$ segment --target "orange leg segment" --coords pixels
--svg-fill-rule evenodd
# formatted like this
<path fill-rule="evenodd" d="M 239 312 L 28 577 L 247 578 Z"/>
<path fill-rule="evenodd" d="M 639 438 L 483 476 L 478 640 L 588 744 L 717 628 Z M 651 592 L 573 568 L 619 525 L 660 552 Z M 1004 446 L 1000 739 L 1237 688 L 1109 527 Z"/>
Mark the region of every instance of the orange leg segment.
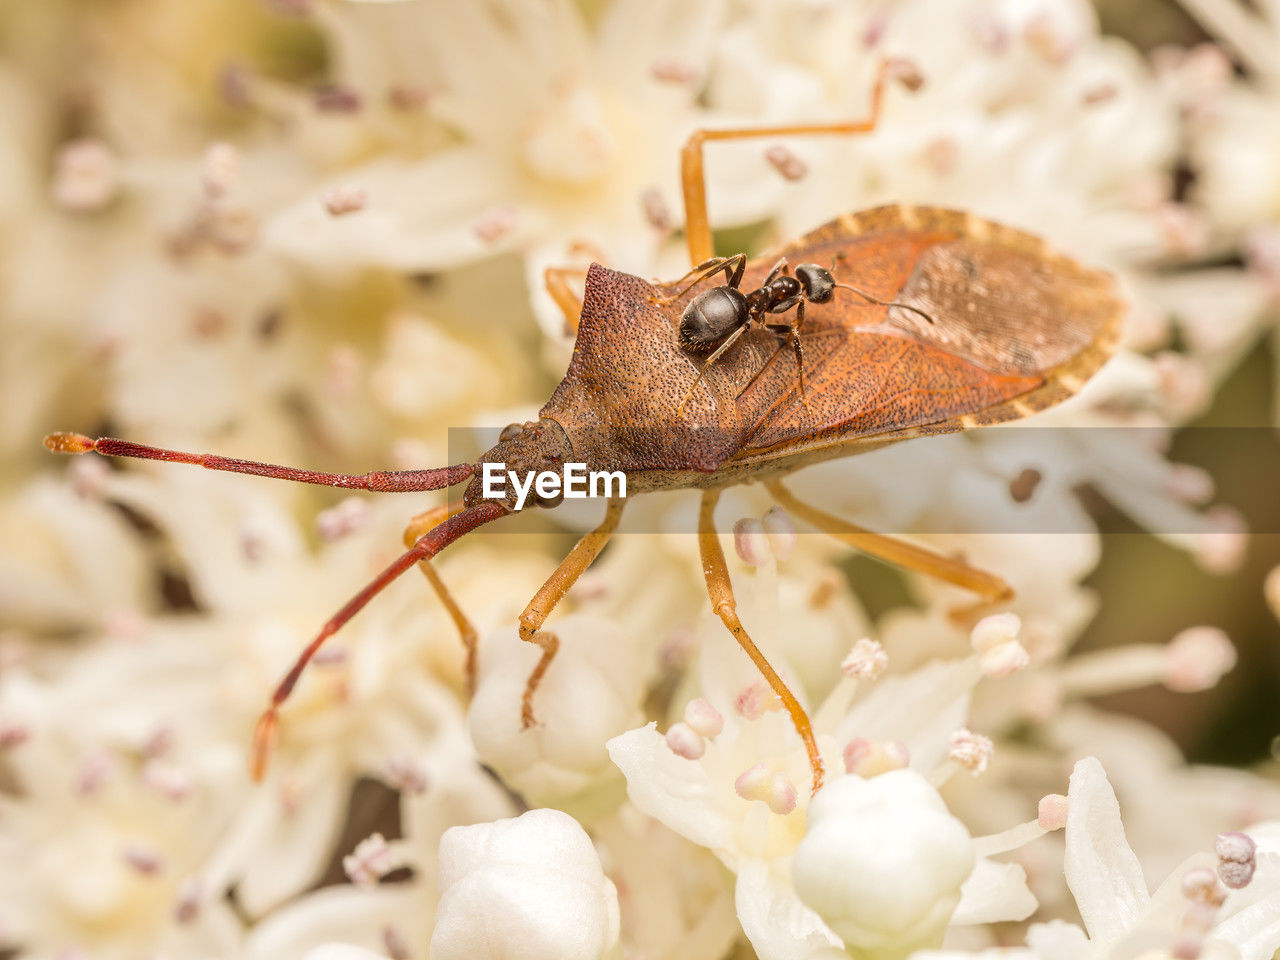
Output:
<path fill-rule="evenodd" d="M 1013 599 L 1014 591 L 1002 578 L 958 560 L 895 537 L 871 531 L 809 505 L 798 499 L 779 481 L 766 481 L 765 485 L 779 505 L 797 517 L 855 549 L 892 564 L 927 575 L 978 594 L 984 599 L 979 603 L 952 611 L 951 617 L 959 622 L 968 622 Z"/>
<path fill-rule="evenodd" d="M 519 635 L 522 640 L 537 644 L 544 651 L 528 680 L 522 699 L 522 727 L 527 730 L 535 721 L 532 701 L 537 689 L 558 650 L 559 642 L 555 634 L 541 630 L 543 624 L 576 581 L 595 560 L 618 526 L 625 504 L 625 499 L 614 497 L 607 502 L 605 516 L 600 525 L 580 539 L 566 558 L 551 575 L 520 615 Z"/>
<path fill-rule="evenodd" d="M 812 789 L 816 792 L 822 784 L 824 771 L 810 721 L 802 706 L 744 629 L 736 612 L 736 603 L 724 554 L 715 528 L 714 513 L 720 491 L 712 490 L 703 493 L 699 518 L 698 539 L 707 588 L 712 608 L 774 691 L 780 698 L 805 746 L 813 775 Z"/>
<path fill-rule="evenodd" d="M 853 135 L 871 132 L 878 125 L 884 85 L 888 71 L 887 63 L 881 65 L 872 91 L 870 116 L 863 121 L 840 123 L 786 125 L 720 130 L 697 129 L 687 140 L 681 152 L 681 179 L 685 210 L 685 232 L 691 264 L 703 263 L 712 257 L 714 252 L 707 208 L 703 148 L 708 141 L 802 135 Z"/>
<path fill-rule="evenodd" d="M 581 268 L 549 267 L 544 272 L 544 283 L 549 294 L 561 311 L 565 319 L 565 334 L 576 334 L 582 309 L 582 302 L 575 292 L 570 281 L 584 279 L 587 271 Z"/>
<path fill-rule="evenodd" d="M 465 680 L 468 697 L 474 693 L 478 636 L 477 630 L 456 601 L 429 559 L 423 559 L 418 562 L 418 566 L 449 616 L 453 620 L 465 650 Z M 411 521 L 404 534 L 405 547 L 411 547 L 424 534 L 462 509 L 460 504 L 437 507 L 416 516 Z"/>

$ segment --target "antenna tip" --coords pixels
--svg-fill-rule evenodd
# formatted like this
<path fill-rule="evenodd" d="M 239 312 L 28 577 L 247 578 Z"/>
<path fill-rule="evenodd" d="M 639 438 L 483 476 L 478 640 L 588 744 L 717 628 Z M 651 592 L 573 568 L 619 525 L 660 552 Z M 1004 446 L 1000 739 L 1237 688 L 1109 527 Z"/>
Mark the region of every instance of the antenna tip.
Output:
<path fill-rule="evenodd" d="M 74 432 L 55 432 L 46 436 L 43 441 L 45 448 L 53 452 L 67 454 L 79 454 L 95 450 L 95 441 L 91 438 Z"/>

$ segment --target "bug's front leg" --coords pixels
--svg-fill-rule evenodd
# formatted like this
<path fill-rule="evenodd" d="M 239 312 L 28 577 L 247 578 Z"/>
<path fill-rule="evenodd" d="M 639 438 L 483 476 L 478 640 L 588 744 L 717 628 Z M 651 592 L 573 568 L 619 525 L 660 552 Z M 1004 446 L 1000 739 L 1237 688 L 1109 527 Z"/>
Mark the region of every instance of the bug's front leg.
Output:
<path fill-rule="evenodd" d="M 461 608 L 429 559 L 421 559 L 417 565 L 454 623 L 465 651 L 464 672 L 467 696 L 473 696 L 475 688 L 476 659 L 478 644 L 478 633 L 474 625 Z M 411 547 L 422 536 L 440 523 L 459 512 L 463 508 L 459 504 L 436 507 L 412 518 L 404 534 L 405 547 Z"/>
<path fill-rule="evenodd" d="M 587 272 L 585 268 L 563 267 L 549 267 L 544 272 L 544 284 L 548 292 L 565 318 L 565 334 L 576 334 L 582 309 L 582 300 L 578 297 L 570 283 L 570 279 L 583 280 Z"/>
<path fill-rule="evenodd" d="M 812 789 L 816 792 L 823 782 L 823 764 L 808 716 L 795 696 L 770 664 L 743 627 L 736 612 L 736 603 L 728 570 L 714 523 L 714 513 L 720 491 L 710 490 L 703 493 L 699 518 L 698 539 L 707 588 L 712 608 L 773 690 L 780 698 L 805 746 L 813 775 Z"/>
<path fill-rule="evenodd" d="M 995 608 L 1013 599 L 1014 591 L 1002 578 L 961 561 L 889 535 L 874 532 L 811 506 L 798 499 L 779 481 L 766 481 L 765 485 L 779 505 L 806 522 L 855 549 L 897 566 L 927 575 L 973 592 L 984 598 L 979 603 L 955 609 L 950 614 L 953 620 L 968 625 Z"/>
<path fill-rule="evenodd" d="M 559 642 L 555 634 L 540 629 L 560 601 L 581 575 L 595 560 L 618 526 L 626 499 L 615 497 L 608 500 L 605 517 L 600 525 L 582 537 L 529 603 L 519 617 L 519 635 L 522 640 L 537 644 L 542 650 L 542 656 L 530 675 L 523 695 L 521 712 L 522 728 L 527 729 L 534 724 L 533 697 L 558 650 Z"/>

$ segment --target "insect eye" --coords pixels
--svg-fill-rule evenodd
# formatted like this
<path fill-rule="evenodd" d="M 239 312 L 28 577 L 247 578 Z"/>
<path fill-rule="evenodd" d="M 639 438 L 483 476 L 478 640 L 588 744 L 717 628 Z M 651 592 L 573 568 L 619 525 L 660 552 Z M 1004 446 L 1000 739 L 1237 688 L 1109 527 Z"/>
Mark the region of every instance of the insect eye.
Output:
<path fill-rule="evenodd" d="M 512 423 L 503 428 L 499 435 L 499 441 L 509 441 L 514 439 L 520 435 L 524 429 L 524 425 L 519 423 Z"/>

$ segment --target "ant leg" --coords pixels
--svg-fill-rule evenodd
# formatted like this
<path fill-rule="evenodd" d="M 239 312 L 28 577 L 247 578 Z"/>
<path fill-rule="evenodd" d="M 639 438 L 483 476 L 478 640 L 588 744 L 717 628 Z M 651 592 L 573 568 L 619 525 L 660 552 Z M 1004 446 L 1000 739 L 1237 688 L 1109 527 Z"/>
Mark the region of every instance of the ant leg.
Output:
<path fill-rule="evenodd" d="M 424 558 L 418 561 L 418 566 L 456 627 L 465 652 L 464 671 L 467 697 L 474 695 L 478 634 L 477 630 L 463 611 L 430 561 Z M 406 529 L 403 538 L 406 547 L 411 547 L 425 533 L 461 510 L 461 505 L 449 505 L 435 508 L 414 517 Z"/>
<path fill-rule="evenodd" d="M 534 643 L 542 648 L 542 656 L 529 677 L 522 699 L 522 728 L 527 729 L 535 723 L 532 701 L 535 693 L 558 650 L 559 642 L 556 634 L 540 630 L 543 624 L 576 581 L 595 560 L 618 526 L 625 504 L 624 498 L 613 497 L 607 503 L 605 516 L 600 525 L 581 538 L 565 559 L 547 580 L 519 617 L 519 635 L 522 640 Z"/>
<path fill-rule="evenodd" d="M 544 284 L 548 292 L 565 318 L 565 334 L 573 334 L 577 332 L 582 306 L 582 301 L 574 291 L 569 282 L 571 278 L 583 279 L 586 274 L 586 269 L 576 268 L 550 267 L 544 271 Z"/>
<path fill-rule="evenodd" d="M 762 287 L 767 286 L 780 275 L 789 275 L 789 266 L 786 258 L 781 258 L 770 271 L 761 283 Z"/>
<path fill-rule="evenodd" d="M 681 287 L 677 292 L 669 296 L 651 298 L 651 302 L 660 303 L 669 303 L 677 300 L 704 279 L 721 270 L 725 271 L 726 285 L 736 288 L 740 285 L 747 259 L 746 254 L 736 254 L 730 257 L 713 257 L 699 264 L 678 280 L 664 286 Z"/>
<path fill-rule="evenodd" d="M 813 775 L 812 789 L 816 792 L 823 782 L 823 763 L 816 744 L 810 720 L 797 699 L 744 629 L 736 612 L 736 603 L 723 551 L 714 525 L 714 512 L 719 496 L 719 490 L 708 490 L 703 493 L 699 517 L 698 539 L 709 599 L 714 613 L 719 617 L 787 709 L 797 732 L 805 745 Z"/>
<path fill-rule="evenodd" d="M 952 610 L 950 615 L 957 623 L 968 624 L 991 610 L 1013 599 L 1014 591 L 1002 578 L 958 560 L 889 535 L 874 532 L 811 506 L 796 498 L 780 481 L 765 481 L 766 487 L 777 502 L 794 515 L 849 546 L 891 564 L 924 574 L 976 593 L 983 598 L 981 602 Z"/>
<path fill-rule="evenodd" d="M 707 371 L 719 357 L 725 353 L 747 330 L 749 325 L 744 323 L 732 332 L 726 339 L 706 360 L 690 388 L 678 406 L 676 412 L 678 416 L 691 397 Z"/>
<path fill-rule="evenodd" d="M 853 135 L 874 131 L 879 119 L 884 85 L 892 61 L 883 61 L 878 69 L 871 96 L 870 116 L 862 121 L 847 123 L 788 125 L 721 130 L 697 129 L 689 138 L 681 150 L 681 178 L 685 211 L 685 232 L 691 263 L 704 261 L 713 254 L 713 244 L 707 209 L 703 146 L 707 141 L 801 135 Z"/>

